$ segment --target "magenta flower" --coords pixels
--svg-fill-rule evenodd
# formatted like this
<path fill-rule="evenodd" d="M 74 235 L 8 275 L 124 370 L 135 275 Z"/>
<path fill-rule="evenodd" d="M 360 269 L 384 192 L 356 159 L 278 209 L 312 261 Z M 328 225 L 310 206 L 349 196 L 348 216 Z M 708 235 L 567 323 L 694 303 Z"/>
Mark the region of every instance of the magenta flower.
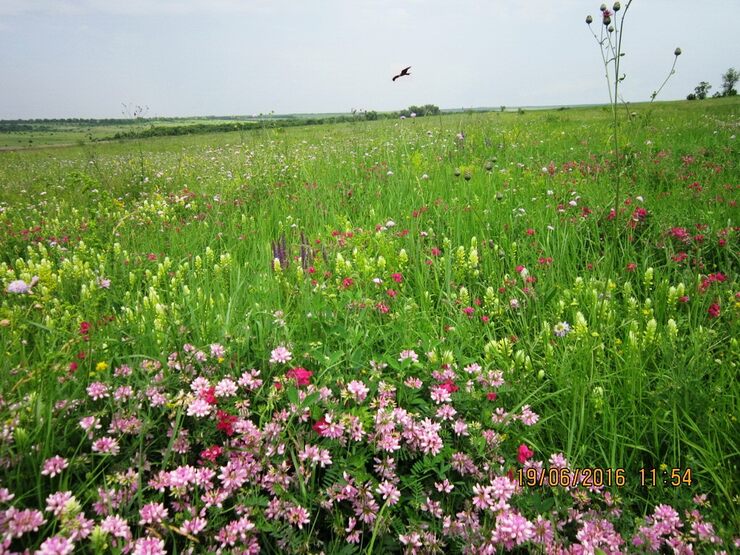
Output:
<path fill-rule="evenodd" d="M 380 494 L 389 506 L 395 505 L 400 499 L 400 492 L 396 486 L 392 483 L 387 480 L 382 481 L 376 489 L 376 493 Z"/>
<path fill-rule="evenodd" d="M 44 461 L 43 466 L 41 473 L 43 475 L 49 476 L 50 478 L 55 476 L 61 473 L 61 471 L 68 467 L 68 460 L 57 455 Z"/>
<path fill-rule="evenodd" d="M 228 378 L 224 378 L 216 384 L 214 392 L 215 396 L 219 398 L 224 397 L 232 397 L 236 395 L 238 390 L 238 386 L 232 379 Z"/>
<path fill-rule="evenodd" d="M 419 389 L 421 388 L 423 384 L 422 380 L 416 377 L 410 377 L 405 380 L 404 384 L 408 387 L 412 389 Z"/>
<path fill-rule="evenodd" d="M 528 448 L 526 444 L 520 444 L 518 450 L 517 459 L 519 463 L 524 464 L 528 460 L 534 456 L 534 452 Z"/>
<path fill-rule="evenodd" d="M 61 491 L 49 495 L 46 500 L 47 505 L 46 510 L 53 513 L 57 517 L 61 515 L 65 507 L 69 501 L 74 499 L 74 497 L 70 491 Z"/>
<path fill-rule="evenodd" d="M 286 372 L 286 378 L 295 380 L 298 386 L 306 386 L 310 384 L 310 380 L 314 372 L 301 367 L 296 367 Z"/>
<path fill-rule="evenodd" d="M 101 382 L 92 382 L 87 388 L 87 393 L 93 400 L 97 400 L 109 397 L 109 387 L 105 384 Z"/>
<path fill-rule="evenodd" d="M 97 430 L 101 428 L 101 426 L 99 418 L 94 416 L 90 416 L 86 417 L 83 417 L 79 422 L 80 427 L 87 432 L 87 436 L 90 440 L 93 438 L 94 430 Z"/>
<path fill-rule="evenodd" d="M 131 539 L 131 532 L 129 526 L 123 518 L 117 515 L 109 515 L 100 523 L 101 530 L 118 538 L 127 539 Z"/>
<path fill-rule="evenodd" d="M 190 416 L 194 416 L 200 418 L 207 416 L 212 411 L 212 405 L 203 399 L 197 399 L 188 404 L 187 415 Z"/>
<path fill-rule="evenodd" d="M 67 555 L 73 552 L 74 548 L 73 542 L 69 539 L 59 535 L 46 539 L 35 553 L 35 555 Z"/>
<path fill-rule="evenodd" d="M 207 520 L 203 518 L 199 517 L 195 517 L 195 518 L 188 520 L 183 521 L 181 528 L 183 532 L 187 533 L 194 536 L 200 533 L 207 525 Z"/>
<path fill-rule="evenodd" d="M 270 363 L 286 363 L 292 360 L 292 353 L 288 349 L 281 345 L 271 351 L 271 357 L 269 360 Z"/>
<path fill-rule="evenodd" d="M 223 346 L 219 344 L 215 343 L 210 345 L 210 348 L 211 356 L 215 358 L 221 358 L 225 356 L 225 350 Z"/>
<path fill-rule="evenodd" d="M 534 537 L 534 525 L 524 517 L 517 513 L 505 511 L 496 517 L 496 527 L 492 535 L 492 540 L 496 543 L 500 543 L 504 545 L 507 550 L 524 543 L 528 541 Z"/>
<path fill-rule="evenodd" d="M 33 509 L 17 510 L 12 508 L 5 512 L 4 518 L 8 519 L 4 524 L 6 532 L 12 537 L 18 538 L 29 532 L 37 532 L 40 526 L 42 526 L 46 521 L 40 511 Z"/>
<path fill-rule="evenodd" d="M 347 390 L 352 396 L 354 400 L 358 403 L 362 403 L 366 398 L 370 390 L 362 381 L 352 380 L 347 386 Z"/>
<path fill-rule="evenodd" d="M 521 410 L 520 421 L 524 424 L 528 426 L 532 426 L 539 420 L 539 416 L 531 410 L 529 405 L 524 405 Z"/>
<path fill-rule="evenodd" d="M 708 310 L 708 313 L 711 318 L 717 318 L 720 316 L 721 310 L 720 305 L 717 303 L 712 303 Z"/>
<path fill-rule="evenodd" d="M 141 508 L 139 512 L 141 518 L 139 522 L 140 525 L 151 524 L 158 524 L 168 517 L 168 511 L 162 503 L 148 503 Z"/>
<path fill-rule="evenodd" d="M 418 362 L 418 357 L 417 353 L 413 350 L 405 350 L 400 353 L 398 360 L 400 362 L 410 359 L 414 363 Z"/>
<path fill-rule="evenodd" d="M 157 538 L 147 537 L 136 540 L 133 553 L 135 555 L 166 555 L 165 545 L 165 541 Z"/>
<path fill-rule="evenodd" d="M 297 505 L 286 510 L 286 520 L 291 524 L 297 527 L 302 530 L 304 525 L 310 524 L 310 515 L 309 511 L 304 508 Z"/>
<path fill-rule="evenodd" d="M 117 440 L 111 437 L 105 436 L 93 442 L 92 447 L 92 451 L 97 452 L 108 455 L 117 455 L 119 452 L 119 445 Z"/>

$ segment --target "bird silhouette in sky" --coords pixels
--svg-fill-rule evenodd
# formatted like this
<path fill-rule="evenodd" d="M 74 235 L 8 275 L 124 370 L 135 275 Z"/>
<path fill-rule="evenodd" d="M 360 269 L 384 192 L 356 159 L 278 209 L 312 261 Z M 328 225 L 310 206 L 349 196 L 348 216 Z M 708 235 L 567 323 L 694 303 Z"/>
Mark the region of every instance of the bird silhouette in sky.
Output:
<path fill-rule="evenodd" d="M 412 66 L 407 66 L 409 67 L 404 68 L 399 74 L 394 76 L 391 81 L 394 81 L 400 77 L 406 76 L 410 76 L 409 70 Z"/>

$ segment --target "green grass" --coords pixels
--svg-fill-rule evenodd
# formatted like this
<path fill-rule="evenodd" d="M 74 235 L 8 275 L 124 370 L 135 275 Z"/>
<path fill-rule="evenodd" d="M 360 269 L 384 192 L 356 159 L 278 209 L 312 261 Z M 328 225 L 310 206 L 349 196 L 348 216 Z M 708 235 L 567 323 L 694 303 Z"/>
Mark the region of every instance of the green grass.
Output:
<path fill-rule="evenodd" d="M 0 483 L 18 493 L 23 504 L 41 507 L 49 487 L 37 473 L 42 461 L 59 452 L 82 457 L 63 486 L 92 494 L 111 469 L 89 462 L 89 451 L 74 424 L 52 417 L 55 402 L 86 398 L 85 387 L 95 379 L 111 380 L 110 370 L 94 371 L 98 361 L 113 367 L 150 358 L 162 361 L 186 342 L 204 348 L 215 341 L 227 345 L 234 368 L 259 368 L 272 379 L 269 352 L 279 344 L 291 344 L 297 362 L 313 370 L 319 383 L 373 378 L 370 359 L 391 362 L 386 379 L 404 378 L 410 370 L 393 366 L 400 350 L 447 352 L 460 368 L 472 362 L 503 371 L 508 379 L 498 398 L 510 412 L 528 403 L 542 418 L 530 431 L 513 433 L 510 441 L 528 443 L 542 460 L 561 451 L 573 467 L 625 468 L 626 485 L 616 491 L 628 520 L 643 516 L 660 502 L 688 508 L 693 494 L 708 493 L 720 533 L 737 533 L 738 465 L 738 271 L 737 199 L 740 174 L 736 138 L 740 100 L 720 100 L 633 105 L 634 116 L 622 119 L 624 210 L 615 223 L 607 218 L 613 199 L 608 109 L 588 108 L 524 113 L 455 114 L 437 117 L 98 143 L 63 148 L 0 152 L 0 283 L 40 276 L 33 296 L 2 295 L 0 307 L 1 387 L 5 401 L 23 406 L 14 446 L 0 448 L 0 456 L 12 463 Z M 316 274 L 308 274 L 295 259 L 276 275 L 271 244 L 284 236 L 292 257 L 299 257 L 302 233 L 311 247 Z M 693 485 L 642 487 L 639 469 L 692 468 Z M 458 405 L 487 426 L 492 409 L 482 396 L 473 396 Z M 125 450 L 130 460 L 146 452 L 146 443 L 128 442 Z M 695 237 L 684 245 L 667 232 L 680 226 Z M 701 279 L 718 271 L 728 277 L 699 291 Z M 80 339 L 79 322 L 92 322 L 95 330 L 88 343 Z M 574 329 L 566 337 L 555 337 L 552 326 L 564 320 Z M 416 372 L 426 382 L 435 363 L 428 362 Z M 629 225 L 636 207 L 645 207 L 647 216 Z M 712 302 L 722 307 L 718 319 L 707 315 Z M 95 286 L 101 276 L 111 280 L 110 290 Z M 81 368 L 70 378 L 66 368 L 75 360 Z M 267 420 L 271 410 L 267 405 L 253 409 Z M 76 133 L 71 131 L 56 135 L 62 143 Z M 434 407 L 420 398 L 421 413 Z M 402 283 L 392 281 L 394 271 L 404 274 Z M 533 281 L 518 273 L 524 265 Z M 391 219 L 396 226 L 378 232 Z"/>

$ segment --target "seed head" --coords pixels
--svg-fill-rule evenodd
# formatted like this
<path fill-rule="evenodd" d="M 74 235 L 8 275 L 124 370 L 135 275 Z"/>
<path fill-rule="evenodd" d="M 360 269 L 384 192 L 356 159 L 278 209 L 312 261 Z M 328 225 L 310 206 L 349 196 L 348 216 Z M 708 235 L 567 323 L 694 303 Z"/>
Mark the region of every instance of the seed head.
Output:
<path fill-rule="evenodd" d="M 607 12 L 605 12 L 603 18 L 603 22 L 604 26 L 609 26 L 611 23 L 611 16 L 607 14 L 609 13 Z"/>
<path fill-rule="evenodd" d="M 607 29 L 609 33 L 615 32 L 614 31 L 614 27 L 613 25 L 609 25 Z"/>
<path fill-rule="evenodd" d="M 682 53 L 682 51 L 680 47 L 677 47 L 674 52 L 675 57 L 676 56 L 680 56 Z"/>
<path fill-rule="evenodd" d="M 616 12 L 620 10 L 621 8 L 621 3 L 617 1 L 617 2 L 614 3 L 613 7 L 613 11 Z"/>
<path fill-rule="evenodd" d="M 591 15 L 588 15 L 586 18 L 586 23 L 590 25 L 592 23 L 593 19 Z"/>
<path fill-rule="evenodd" d="M 607 10 L 607 7 L 605 3 L 602 3 L 600 7 L 600 10 L 603 12 Z"/>

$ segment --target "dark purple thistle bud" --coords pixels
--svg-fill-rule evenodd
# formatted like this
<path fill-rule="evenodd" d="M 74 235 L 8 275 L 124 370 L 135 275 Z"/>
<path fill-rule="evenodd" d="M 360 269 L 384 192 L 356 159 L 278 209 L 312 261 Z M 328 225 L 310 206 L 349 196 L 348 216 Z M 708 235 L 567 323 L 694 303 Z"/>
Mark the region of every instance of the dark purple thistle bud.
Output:
<path fill-rule="evenodd" d="M 308 269 L 310 265 L 312 259 L 312 255 L 310 247 L 306 238 L 304 232 L 301 232 L 301 238 L 300 253 L 301 265 L 304 270 Z"/>
<path fill-rule="evenodd" d="M 607 9 L 607 7 L 605 3 L 602 3 L 600 7 L 600 11 L 605 12 Z"/>
<path fill-rule="evenodd" d="M 287 267 L 289 261 L 287 249 L 287 243 L 286 239 L 285 234 L 282 234 L 281 239 L 281 264 Z"/>
<path fill-rule="evenodd" d="M 679 47 L 677 47 L 674 52 L 675 57 L 676 56 L 680 56 L 682 53 L 681 48 Z"/>
<path fill-rule="evenodd" d="M 613 11 L 616 12 L 620 10 L 621 8 L 621 3 L 617 1 L 617 2 L 614 3 L 613 7 Z"/>
<path fill-rule="evenodd" d="M 586 18 L 586 23 L 590 25 L 592 23 L 593 19 L 591 15 L 588 15 Z"/>
<path fill-rule="evenodd" d="M 607 26 L 611 24 L 611 16 L 610 11 L 609 13 L 607 9 L 606 13 L 605 11 L 603 17 L 603 22 L 604 26 Z"/>
<path fill-rule="evenodd" d="M 279 240 L 272 242 L 272 246 L 273 260 L 276 259 L 279 261 L 281 268 L 286 269 L 288 265 L 287 245 L 285 236 L 286 235 L 282 234 Z"/>

